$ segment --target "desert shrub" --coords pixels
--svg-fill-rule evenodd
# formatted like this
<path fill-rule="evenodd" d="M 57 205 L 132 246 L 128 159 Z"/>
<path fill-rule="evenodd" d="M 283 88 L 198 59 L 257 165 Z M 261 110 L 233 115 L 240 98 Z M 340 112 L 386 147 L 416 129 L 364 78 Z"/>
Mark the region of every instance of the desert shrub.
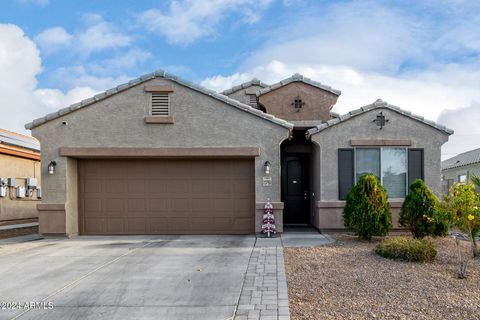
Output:
<path fill-rule="evenodd" d="M 353 231 L 362 239 L 369 240 L 374 236 L 383 236 L 387 234 L 391 227 L 391 222 L 390 205 L 388 201 L 388 197 L 386 191 L 381 185 L 377 178 L 372 174 L 366 174 L 361 176 L 357 184 L 353 186 L 347 197 L 346 204 L 343 213 L 343 218 L 345 227 Z"/>
<path fill-rule="evenodd" d="M 448 219 L 437 210 L 438 206 L 438 199 L 426 185 L 423 180 L 417 179 L 410 185 L 410 191 L 405 200 L 401 208 L 399 220 L 400 225 L 409 229 L 415 238 L 422 238 L 429 235 L 438 236 L 446 236 L 448 232 Z"/>
<path fill-rule="evenodd" d="M 457 183 L 452 185 L 448 195 L 444 197 L 442 204 L 443 210 L 450 215 L 451 223 L 454 228 L 468 235 L 470 238 L 472 245 L 472 251 L 474 256 L 479 256 L 476 240 L 475 239 L 480 232 L 480 212 L 479 205 L 480 201 L 479 196 L 476 192 L 474 185 L 470 183 L 464 184 Z"/>
<path fill-rule="evenodd" d="M 432 242 L 426 239 L 418 239 L 407 237 L 392 237 L 384 240 L 376 246 L 375 251 L 380 256 L 391 259 L 413 262 L 426 262 L 435 260 L 437 252 Z"/>

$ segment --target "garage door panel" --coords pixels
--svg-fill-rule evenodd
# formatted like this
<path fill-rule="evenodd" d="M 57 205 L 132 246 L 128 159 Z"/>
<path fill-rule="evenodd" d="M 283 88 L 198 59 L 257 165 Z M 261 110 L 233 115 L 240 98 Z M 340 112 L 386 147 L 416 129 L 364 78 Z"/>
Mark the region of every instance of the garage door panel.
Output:
<path fill-rule="evenodd" d="M 88 216 L 89 215 L 94 215 L 97 213 L 102 212 L 102 199 L 99 199 L 91 198 L 89 199 L 85 199 L 84 204 L 84 209 Z"/>
<path fill-rule="evenodd" d="M 126 185 L 125 180 L 121 179 L 106 179 L 105 182 L 105 192 L 107 193 L 122 194 L 126 193 Z"/>
<path fill-rule="evenodd" d="M 146 226 L 146 218 L 140 217 L 138 218 L 127 218 L 127 233 L 134 234 L 145 234 L 147 233 Z"/>
<path fill-rule="evenodd" d="M 149 230 L 151 234 L 160 234 L 167 233 L 168 229 L 168 218 L 158 218 L 154 217 L 149 219 Z"/>
<path fill-rule="evenodd" d="M 105 207 L 104 211 L 108 214 L 121 214 L 125 212 L 125 199 L 113 198 L 111 199 L 104 199 L 103 203 Z"/>
<path fill-rule="evenodd" d="M 82 234 L 238 234 L 252 233 L 254 229 L 254 169 L 253 160 L 170 160 L 80 160 L 79 169 L 80 225 Z"/>
<path fill-rule="evenodd" d="M 128 212 L 145 212 L 146 210 L 145 199 L 141 198 L 142 199 L 128 199 L 126 200 L 127 204 L 127 208 Z"/>
<path fill-rule="evenodd" d="M 149 210 L 150 212 L 165 211 L 167 210 L 167 200 L 165 199 L 149 199 Z"/>
<path fill-rule="evenodd" d="M 108 218 L 105 223 L 106 225 L 106 233 L 117 234 L 122 234 L 126 233 L 125 223 L 125 219 L 123 218 Z"/>

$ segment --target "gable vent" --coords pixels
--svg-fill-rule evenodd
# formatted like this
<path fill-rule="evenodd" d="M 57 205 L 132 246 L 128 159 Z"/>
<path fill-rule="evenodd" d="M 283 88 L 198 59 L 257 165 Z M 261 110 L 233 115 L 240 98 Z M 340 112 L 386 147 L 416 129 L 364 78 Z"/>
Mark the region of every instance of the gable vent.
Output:
<path fill-rule="evenodd" d="M 169 114 L 169 94 L 165 92 L 156 92 L 151 94 L 151 115 L 154 116 L 168 116 Z"/>
<path fill-rule="evenodd" d="M 251 106 L 256 108 L 257 106 L 257 104 L 256 95 L 250 95 L 250 104 Z"/>

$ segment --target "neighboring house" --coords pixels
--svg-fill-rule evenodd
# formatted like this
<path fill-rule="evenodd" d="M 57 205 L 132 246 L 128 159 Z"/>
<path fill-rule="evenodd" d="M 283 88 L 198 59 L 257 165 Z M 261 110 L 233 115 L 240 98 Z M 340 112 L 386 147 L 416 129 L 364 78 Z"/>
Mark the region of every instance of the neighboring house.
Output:
<path fill-rule="evenodd" d="M 36 206 L 41 197 L 40 180 L 40 146 L 38 141 L 32 137 L 0 129 L 0 225 L 11 224 L 22 222 L 29 222 L 36 221 L 38 217 L 38 212 Z"/>
<path fill-rule="evenodd" d="M 219 94 L 162 71 L 141 77 L 25 125 L 42 144 L 42 172 L 45 191 L 43 203 L 39 205 L 40 232 L 46 234 L 245 234 L 261 231 L 261 219 L 265 202 L 272 199 L 278 230 L 282 233 L 284 224 L 312 225 L 321 230 L 342 229 L 341 214 L 346 194 L 363 172 L 375 172 L 389 192 L 395 216 L 407 191 L 408 184 L 416 178 L 423 178 L 436 193 L 440 191 L 440 149 L 453 131 L 379 100 L 343 116 L 330 112 L 340 95 L 339 91 L 299 75 L 295 75 L 269 87 L 256 79 Z"/>
<path fill-rule="evenodd" d="M 447 194 L 450 188 L 453 183 L 465 183 L 470 180 L 472 176 L 480 177 L 480 148 L 472 150 L 457 155 L 449 159 L 442 161 L 442 181 L 443 193 Z"/>

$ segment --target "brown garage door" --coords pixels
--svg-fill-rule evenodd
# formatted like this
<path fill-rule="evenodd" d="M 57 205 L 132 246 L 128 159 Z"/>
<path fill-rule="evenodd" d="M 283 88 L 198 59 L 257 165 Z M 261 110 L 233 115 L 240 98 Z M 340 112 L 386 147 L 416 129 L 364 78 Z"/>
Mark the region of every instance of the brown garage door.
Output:
<path fill-rule="evenodd" d="M 242 160 L 231 159 L 227 160 L 79 160 L 79 219 L 81 234 L 245 234 L 254 232 L 254 160 Z"/>

